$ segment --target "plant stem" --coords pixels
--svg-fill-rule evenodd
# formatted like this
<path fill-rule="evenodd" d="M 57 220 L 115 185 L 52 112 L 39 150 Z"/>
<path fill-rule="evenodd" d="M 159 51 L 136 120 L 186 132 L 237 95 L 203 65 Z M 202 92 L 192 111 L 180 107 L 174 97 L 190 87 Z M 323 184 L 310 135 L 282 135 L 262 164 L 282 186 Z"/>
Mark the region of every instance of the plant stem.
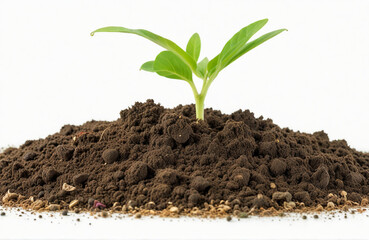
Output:
<path fill-rule="evenodd" d="M 196 118 L 199 119 L 204 120 L 204 97 L 202 97 L 202 95 L 198 93 L 197 89 L 193 81 L 188 81 L 192 89 L 194 95 L 196 107 Z"/>
<path fill-rule="evenodd" d="M 196 118 L 199 119 L 204 120 L 204 103 L 205 97 L 200 94 L 199 93 L 196 97 L 195 95 L 196 107 Z"/>
<path fill-rule="evenodd" d="M 212 79 L 204 79 L 203 81 L 203 85 L 201 91 L 201 93 L 199 94 L 196 88 L 196 87 L 192 81 L 190 82 L 189 83 L 191 87 L 195 98 L 196 108 L 196 118 L 202 120 L 204 120 L 204 105 L 205 99 L 208 89 L 210 86 L 212 82 Z"/>

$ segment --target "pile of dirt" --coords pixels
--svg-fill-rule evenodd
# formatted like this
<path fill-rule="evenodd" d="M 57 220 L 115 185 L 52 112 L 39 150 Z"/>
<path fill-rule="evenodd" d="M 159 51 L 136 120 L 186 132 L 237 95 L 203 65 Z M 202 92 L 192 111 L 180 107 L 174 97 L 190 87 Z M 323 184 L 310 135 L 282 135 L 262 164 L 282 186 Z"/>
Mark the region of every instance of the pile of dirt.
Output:
<path fill-rule="evenodd" d="M 161 210 L 168 208 L 168 204 L 176 212 L 192 208 L 209 208 L 209 204 L 225 207 L 225 211 L 248 211 L 255 208 L 294 209 L 301 207 L 330 207 L 341 206 L 347 203 L 354 205 L 366 203 L 369 190 L 369 154 L 363 153 L 349 147 L 345 140 L 331 141 L 323 131 L 310 134 L 295 132 L 287 128 L 280 128 L 269 119 L 255 118 L 253 112 L 239 110 L 229 115 L 210 109 L 205 110 L 206 121 L 196 121 L 194 105 L 179 106 L 173 109 L 167 109 L 149 100 L 144 103 L 137 103 L 130 108 L 122 111 L 118 120 L 113 122 L 91 121 L 80 126 L 66 125 L 58 132 L 43 139 L 28 141 L 18 148 L 9 148 L 0 154 L 0 195 L 5 196 L 2 200 L 4 205 L 24 199 L 34 202 L 38 200 L 59 208 L 74 202 L 73 206 L 107 208 L 119 206 L 134 208 Z"/>

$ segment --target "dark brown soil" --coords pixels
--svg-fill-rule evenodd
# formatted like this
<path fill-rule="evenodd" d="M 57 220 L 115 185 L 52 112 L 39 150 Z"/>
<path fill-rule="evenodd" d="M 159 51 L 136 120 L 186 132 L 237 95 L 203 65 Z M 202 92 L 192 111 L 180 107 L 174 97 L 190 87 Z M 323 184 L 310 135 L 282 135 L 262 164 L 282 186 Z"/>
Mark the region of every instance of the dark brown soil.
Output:
<path fill-rule="evenodd" d="M 343 190 L 348 193 L 347 200 L 359 203 L 369 194 L 369 155 L 350 148 L 345 140 L 329 141 L 327 134 L 322 131 L 311 134 L 295 132 L 287 128 L 281 129 L 269 119 L 257 118 L 251 112 L 240 110 L 229 115 L 210 109 L 205 110 L 206 121 L 196 121 L 194 105 L 179 106 L 174 109 L 167 109 L 149 100 L 145 103 L 136 103 L 131 108 L 121 111 L 119 120 L 112 122 L 89 121 L 81 126 L 64 125 L 59 132 L 42 139 L 26 142 L 18 148 L 7 148 L 0 156 L 0 195 L 5 195 L 8 191 L 58 204 L 78 199 L 80 206 L 88 206 L 89 198 L 91 205 L 96 204 L 96 200 L 110 208 L 116 202 L 123 205 L 129 202 L 130 206 L 160 210 L 166 208 L 168 202 L 181 208 L 202 207 L 208 203 L 218 204 L 228 200 L 227 205 L 246 211 L 251 208 L 284 208 L 288 202 L 302 203 L 306 206 L 314 207 L 320 204 L 326 207 L 328 200 L 339 206 Z M 74 191 L 61 190 L 64 183 L 77 187 Z"/>

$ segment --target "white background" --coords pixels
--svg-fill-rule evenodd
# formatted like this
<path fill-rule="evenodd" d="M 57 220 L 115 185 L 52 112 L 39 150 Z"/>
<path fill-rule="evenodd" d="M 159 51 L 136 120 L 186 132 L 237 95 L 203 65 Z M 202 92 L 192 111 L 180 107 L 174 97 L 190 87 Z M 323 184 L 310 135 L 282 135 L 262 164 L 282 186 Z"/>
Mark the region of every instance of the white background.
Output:
<path fill-rule="evenodd" d="M 108 218 L 99 217 L 96 219 L 88 214 L 77 214 L 69 213 L 69 216 L 62 216 L 58 213 L 42 213 L 42 219 L 38 218 L 39 213 L 33 215 L 29 213 L 22 214 L 18 210 L 6 210 L 6 216 L 0 216 L 1 232 L 0 239 L 125 239 L 158 239 L 162 240 L 183 239 L 209 239 L 213 240 L 248 239 L 335 239 L 368 239 L 368 214 L 365 212 L 361 214 L 339 213 L 321 213 L 318 219 L 313 218 L 313 214 L 303 214 L 308 217 L 304 221 L 301 214 L 289 214 L 284 217 L 252 217 L 238 220 L 234 218 L 229 222 L 224 219 L 203 219 L 189 218 L 169 219 L 144 217 L 139 219 L 116 214 Z"/>
<path fill-rule="evenodd" d="M 229 113 L 239 109 L 250 109 L 255 115 L 273 119 L 280 126 L 311 133 L 324 129 L 332 139 L 346 139 L 351 146 L 364 151 L 369 151 L 369 115 L 368 111 L 369 95 L 369 1 L 295 1 L 272 0 L 268 1 L 203 1 L 195 0 L 175 1 L 171 0 L 141 1 L 39 1 L 0 0 L 0 146 L 17 145 L 28 139 L 36 139 L 58 131 L 65 124 L 80 124 L 89 120 L 116 120 L 119 116 L 119 111 L 137 102 L 151 98 L 167 107 L 194 102 L 191 90 L 186 82 L 163 78 L 155 74 L 138 70 L 142 63 L 153 59 L 162 49 L 151 42 L 136 35 L 113 33 L 101 33 L 91 37 L 89 33 L 98 28 L 112 25 L 147 29 L 171 39 L 184 48 L 190 36 L 195 32 L 199 32 L 202 42 L 201 59 L 206 56 L 211 58 L 218 54 L 228 39 L 241 28 L 254 21 L 269 17 L 269 23 L 261 30 L 259 35 L 275 29 L 285 28 L 289 30 L 272 39 L 250 52 L 221 72 L 211 87 L 206 100 L 206 106 Z"/>
<path fill-rule="evenodd" d="M 147 29 L 173 40 L 183 47 L 194 32 L 198 32 L 202 40 L 202 51 L 200 59 L 206 56 L 211 58 L 218 54 L 227 40 L 236 32 L 249 23 L 267 17 L 270 21 L 260 34 L 280 28 L 290 29 L 255 49 L 231 65 L 220 74 L 210 89 L 205 104 L 228 114 L 239 109 L 249 109 L 259 116 L 271 118 L 281 126 L 312 133 L 324 129 L 332 139 L 346 139 L 351 146 L 364 151 L 369 151 L 369 115 L 368 111 L 369 95 L 369 1 L 311 1 L 282 0 L 259 1 L 202 1 L 196 0 L 174 1 L 83 1 L 79 0 L 59 1 L 34 1 L 0 0 L 0 146 L 17 145 L 28 139 L 36 139 L 58 131 L 63 124 L 80 124 L 89 120 L 116 120 L 119 116 L 119 111 L 139 101 L 151 98 L 167 107 L 193 103 L 192 91 L 185 82 L 162 78 L 154 74 L 138 70 L 142 63 L 155 57 L 162 49 L 147 40 L 133 35 L 100 33 L 92 37 L 88 34 L 97 28 L 112 25 Z M 71 228 L 72 221 L 62 221 L 53 225 L 34 223 L 28 219 L 7 218 L 1 219 L 3 237 L 40 237 L 41 232 L 46 237 L 61 237 L 68 232 L 69 237 L 93 236 L 97 238 L 122 237 L 142 238 L 145 229 L 153 231 L 160 239 L 160 230 L 166 230 L 178 237 L 209 238 L 248 238 L 365 238 L 368 218 L 363 216 L 357 221 L 344 221 L 284 220 L 279 224 L 278 219 L 239 222 L 230 224 L 224 221 L 204 222 L 197 220 L 193 223 L 156 221 L 118 222 L 114 225 L 104 221 L 91 228 L 86 224 Z M 195 230 L 191 235 L 181 235 L 182 226 Z"/>

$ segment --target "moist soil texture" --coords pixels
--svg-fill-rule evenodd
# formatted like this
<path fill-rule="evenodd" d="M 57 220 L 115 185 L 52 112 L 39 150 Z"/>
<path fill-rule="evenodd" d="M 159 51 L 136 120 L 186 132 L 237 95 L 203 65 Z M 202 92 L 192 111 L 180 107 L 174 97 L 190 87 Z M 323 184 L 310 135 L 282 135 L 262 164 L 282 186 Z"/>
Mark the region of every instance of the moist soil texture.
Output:
<path fill-rule="evenodd" d="M 151 100 L 144 103 L 136 103 L 130 108 L 121 111 L 119 119 L 113 122 L 97 121 L 90 121 L 80 126 L 68 125 L 63 126 L 60 131 L 43 139 L 27 141 L 18 148 L 9 148 L 0 154 L 0 192 L 3 205 L 12 205 L 27 200 L 30 206 L 37 201 L 39 205 L 38 209 L 58 210 L 70 207 L 109 209 L 120 206 L 119 210 L 146 209 L 158 211 L 168 209 L 173 213 L 179 213 L 185 209 L 211 209 L 215 206 L 223 206 L 222 210 L 214 209 L 226 213 L 237 211 L 244 214 L 254 209 L 300 209 L 304 207 L 317 208 L 336 208 L 348 203 L 353 206 L 368 203 L 369 185 L 369 154 L 360 152 L 350 148 L 345 140 L 330 141 L 326 133 L 322 131 L 309 134 L 293 131 L 287 128 L 281 128 L 269 119 L 257 118 L 249 111 L 237 111 L 228 115 L 212 109 L 205 109 L 205 121 L 195 119 L 195 105 L 179 106 L 173 109 L 167 109 Z"/>

